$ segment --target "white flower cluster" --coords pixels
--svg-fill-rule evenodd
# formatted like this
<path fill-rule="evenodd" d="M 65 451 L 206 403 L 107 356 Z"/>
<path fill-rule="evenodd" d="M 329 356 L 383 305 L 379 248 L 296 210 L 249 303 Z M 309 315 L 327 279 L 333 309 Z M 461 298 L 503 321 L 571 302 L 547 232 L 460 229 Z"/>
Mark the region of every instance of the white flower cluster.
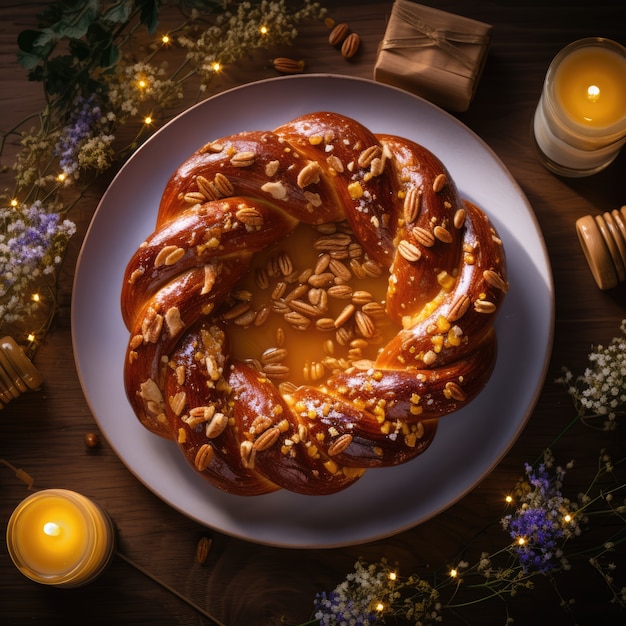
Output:
<path fill-rule="evenodd" d="M 123 123 L 127 118 L 136 116 L 140 114 L 147 115 L 155 104 L 161 107 L 172 106 L 180 103 L 183 98 L 183 84 L 166 77 L 166 65 L 156 66 L 146 60 L 128 64 L 120 64 L 107 78 L 108 89 L 107 93 L 108 105 L 117 114 L 117 123 Z M 142 106 L 146 109 L 142 111 Z"/>
<path fill-rule="evenodd" d="M 622 320 L 620 327 L 623 336 L 614 337 L 607 346 L 597 345 L 588 356 L 589 364 L 582 375 L 575 378 L 570 370 L 565 367 L 563 376 L 556 381 L 566 386 L 582 419 L 603 418 L 603 430 L 615 430 L 617 416 L 623 414 L 626 410 L 626 320 Z"/>
<path fill-rule="evenodd" d="M 355 563 L 354 570 L 330 593 L 319 593 L 315 599 L 315 618 L 320 626 L 363 626 L 387 623 L 385 618 L 401 616 L 416 626 L 442 622 L 442 617 L 438 591 L 427 582 L 416 574 L 402 579 L 384 558 L 376 563 L 366 563 L 360 560 Z"/>
<path fill-rule="evenodd" d="M 253 49 L 291 42 L 297 35 L 296 25 L 303 20 L 320 18 L 324 12 L 316 2 L 306 1 L 300 10 L 290 12 L 285 5 L 285 0 L 275 1 L 263 0 L 259 3 L 239 2 L 235 12 L 226 12 L 211 26 L 197 33 L 192 31 L 177 38 L 178 44 L 186 50 L 187 60 L 198 74 L 203 85 L 211 81 L 215 74 L 215 68 L 236 62 Z"/>

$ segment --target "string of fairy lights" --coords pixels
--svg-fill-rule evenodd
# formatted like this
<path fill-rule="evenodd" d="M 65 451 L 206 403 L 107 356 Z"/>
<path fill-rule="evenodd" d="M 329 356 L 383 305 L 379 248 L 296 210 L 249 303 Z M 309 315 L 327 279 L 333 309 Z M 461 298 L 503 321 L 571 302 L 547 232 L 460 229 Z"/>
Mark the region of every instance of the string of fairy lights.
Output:
<path fill-rule="evenodd" d="M 30 357 L 34 356 L 37 348 L 49 330 L 56 312 L 56 299 L 53 294 L 49 299 L 37 289 L 29 295 L 32 303 L 40 307 L 48 306 L 47 314 L 42 312 L 45 318 L 38 328 L 27 331 L 20 337 L 16 337 L 26 353 Z M 140 92 L 147 93 L 150 87 L 150 78 L 144 75 L 138 75 L 134 83 Z M 154 114 L 150 113 L 143 116 L 141 120 L 143 129 L 152 127 L 155 122 Z M 165 49 L 173 42 L 169 34 L 164 34 L 159 37 L 160 47 Z M 216 60 L 209 65 L 214 74 L 219 74 L 225 68 L 221 62 Z M 68 174 L 62 171 L 53 177 L 60 187 L 66 182 Z M 15 197 L 9 201 L 10 208 L 19 209 L 24 206 L 19 198 Z M 270 34 L 270 29 L 266 24 L 259 27 L 260 36 L 265 37 Z"/>

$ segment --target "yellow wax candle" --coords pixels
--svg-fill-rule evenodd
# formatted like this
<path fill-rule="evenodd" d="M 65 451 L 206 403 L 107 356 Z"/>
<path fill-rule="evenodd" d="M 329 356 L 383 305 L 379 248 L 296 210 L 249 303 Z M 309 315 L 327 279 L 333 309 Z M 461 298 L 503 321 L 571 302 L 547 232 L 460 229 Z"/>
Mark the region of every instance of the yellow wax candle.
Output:
<path fill-rule="evenodd" d="M 12 559 L 20 571 L 33 580 L 46 584 L 66 586 L 77 586 L 87 583 L 100 573 L 109 562 L 113 549 L 113 528 L 110 520 L 100 508 L 84 496 L 71 491 L 58 489 L 38 492 L 25 499 L 14 511 L 7 527 L 7 545 Z"/>
<path fill-rule="evenodd" d="M 611 164 L 626 141 L 626 48 L 617 42 L 602 38 L 588 38 L 574 42 L 563 49 L 552 61 L 547 73 L 542 94 L 533 119 L 533 135 L 540 159 L 547 168 L 560 175 L 574 177 L 595 174 Z"/>
<path fill-rule="evenodd" d="M 571 121 L 583 127 L 601 129 L 609 128 L 626 118 L 626 59 L 610 49 L 597 46 L 591 46 L 575 50 L 570 54 L 563 58 L 554 75 L 554 89 L 556 104 Z"/>
<path fill-rule="evenodd" d="M 20 522 L 15 529 L 15 541 L 19 545 L 22 558 L 25 564 L 45 576 L 60 575 L 72 570 L 82 559 L 88 546 L 88 523 L 83 514 L 75 505 L 65 498 L 58 496 L 51 496 L 35 500 L 23 513 Z"/>

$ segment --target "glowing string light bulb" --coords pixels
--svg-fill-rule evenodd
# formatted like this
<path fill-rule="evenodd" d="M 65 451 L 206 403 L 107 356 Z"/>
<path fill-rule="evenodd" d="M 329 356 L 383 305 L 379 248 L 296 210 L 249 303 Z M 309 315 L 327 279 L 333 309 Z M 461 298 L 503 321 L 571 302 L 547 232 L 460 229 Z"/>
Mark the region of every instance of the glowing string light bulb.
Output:
<path fill-rule="evenodd" d="M 39 293 L 33 293 L 31 297 L 31 299 L 35 302 L 40 302 L 41 298 Z"/>
<path fill-rule="evenodd" d="M 166 45 L 169 43 L 170 43 L 170 39 L 168 35 L 166 34 L 167 35 L 163 35 L 161 39 L 162 43 Z"/>
<path fill-rule="evenodd" d="M 452 568 L 449 573 L 450 577 L 455 578 L 458 576 L 458 572 L 456 569 Z"/>
<path fill-rule="evenodd" d="M 153 120 L 151 116 L 146 116 L 144 119 L 144 123 L 145 125 L 149 125 L 152 124 Z"/>
<path fill-rule="evenodd" d="M 10 201 L 10 205 L 13 207 L 17 207 L 18 205 L 18 200 L 14 198 Z"/>
<path fill-rule="evenodd" d="M 269 30 L 267 26 L 263 25 L 260 28 L 260 33 L 262 36 L 266 36 L 269 32 Z"/>
<path fill-rule="evenodd" d="M 216 61 L 211 64 L 211 66 L 212 70 L 217 73 L 218 72 L 220 72 L 222 68 L 221 64 L 217 61 Z"/>

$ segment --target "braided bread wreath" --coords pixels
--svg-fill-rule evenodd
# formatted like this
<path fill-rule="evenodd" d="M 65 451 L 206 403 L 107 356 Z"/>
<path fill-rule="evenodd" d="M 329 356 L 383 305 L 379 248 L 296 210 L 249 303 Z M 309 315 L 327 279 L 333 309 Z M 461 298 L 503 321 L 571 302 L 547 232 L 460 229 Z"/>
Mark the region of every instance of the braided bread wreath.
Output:
<path fill-rule="evenodd" d="M 207 143 L 187 159 L 168 181 L 160 204 L 155 231 L 141 244 L 127 266 L 121 296 L 122 315 L 130 334 L 123 375 L 127 396 L 140 423 L 155 434 L 176 441 L 191 466 L 217 488 L 238 495 L 261 495 L 281 488 L 309 496 L 336 493 L 354 483 L 367 469 L 402 464 L 422 453 L 434 438 L 439 418 L 464 406 L 481 391 L 491 374 L 496 356 L 494 319 L 508 287 L 502 243 L 484 212 L 461 198 L 445 166 L 425 148 L 399 136 L 374 134 L 357 121 L 332 112 L 316 112 L 299 117 L 272 131 L 244 132 Z"/>

